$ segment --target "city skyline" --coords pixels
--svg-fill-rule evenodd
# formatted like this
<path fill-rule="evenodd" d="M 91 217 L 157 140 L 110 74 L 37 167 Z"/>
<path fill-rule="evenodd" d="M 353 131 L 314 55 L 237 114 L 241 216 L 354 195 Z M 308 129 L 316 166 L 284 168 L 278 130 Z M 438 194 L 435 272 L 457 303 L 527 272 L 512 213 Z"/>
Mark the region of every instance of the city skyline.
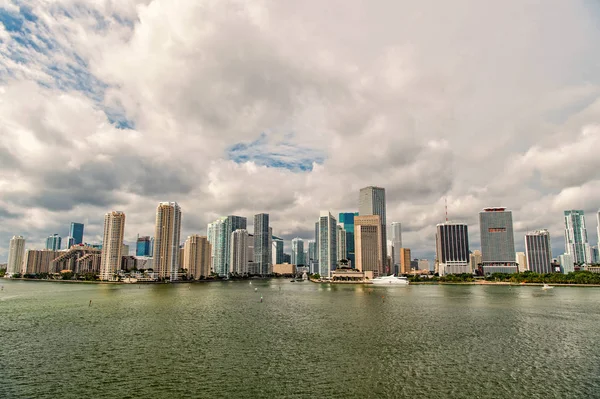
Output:
<path fill-rule="evenodd" d="M 600 181 L 594 172 L 600 164 L 594 151 L 600 144 L 599 110 L 600 78 L 596 75 L 599 4 L 581 1 L 523 6 L 521 1 L 504 2 L 491 12 L 482 2 L 466 1 L 464 9 L 441 3 L 424 11 L 409 2 L 344 2 L 344 12 L 334 21 L 325 20 L 322 7 L 310 2 L 299 4 L 258 3 L 231 12 L 227 1 L 198 6 L 197 2 L 183 0 L 179 7 L 168 7 L 167 19 L 127 0 L 112 8 L 101 2 L 24 2 L 2 6 L 5 50 L 0 56 L 5 67 L 2 83 L 0 114 L 5 127 L 0 155 L 0 262 L 6 263 L 10 237 L 22 234 L 32 248 L 41 248 L 46 236 L 57 232 L 65 241 L 71 221 L 85 224 L 84 242 L 101 241 L 104 213 L 118 208 L 127 214 L 126 243 L 133 247 L 136 235 L 153 236 L 152 210 L 159 201 L 176 200 L 186 212 L 181 235 L 206 234 L 206 225 L 221 216 L 269 212 L 272 229 L 288 243 L 294 237 L 310 239 L 315 213 L 324 208 L 333 213 L 358 211 L 355 192 L 369 185 L 386 187 L 386 219 L 403 223 L 403 239 L 415 257 L 433 259 L 436 224 L 445 221 L 444 201 L 447 197 L 449 218 L 468 224 L 472 248 L 479 247 L 477 210 L 497 203 L 513 211 L 516 251 L 525 251 L 522 237 L 528 230 L 549 229 L 554 253 L 562 253 L 562 211 L 581 208 L 588 216 L 588 240 L 597 243 L 592 217 L 600 207 Z M 190 20 L 217 27 L 212 35 L 201 35 Z M 500 38 L 497 33 L 507 26 L 514 28 Z M 356 38 L 356 23 L 367 28 Z M 168 45 L 177 36 L 180 46 Z M 292 27 L 283 39 L 279 33 Z"/>

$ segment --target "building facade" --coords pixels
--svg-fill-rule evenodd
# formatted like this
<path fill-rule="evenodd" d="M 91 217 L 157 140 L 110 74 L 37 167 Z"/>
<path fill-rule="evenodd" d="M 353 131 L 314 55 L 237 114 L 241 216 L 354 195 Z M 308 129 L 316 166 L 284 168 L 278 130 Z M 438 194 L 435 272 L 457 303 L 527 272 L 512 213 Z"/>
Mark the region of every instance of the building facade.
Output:
<path fill-rule="evenodd" d="M 157 205 L 154 241 L 153 261 L 154 269 L 159 279 L 167 279 L 174 281 L 180 279 L 178 275 L 181 221 L 182 215 L 180 206 L 175 202 L 162 202 Z"/>
<path fill-rule="evenodd" d="M 526 260 L 529 270 L 538 273 L 549 273 L 553 272 L 552 263 L 552 256 L 550 235 L 548 230 L 539 230 L 525 235 L 525 248 Z"/>
<path fill-rule="evenodd" d="M 210 276 L 211 246 L 206 236 L 196 235 L 189 235 L 185 242 L 183 252 L 183 267 L 187 272 L 187 277 L 196 280 Z"/>
<path fill-rule="evenodd" d="M 269 214 L 263 213 L 254 215 L 254 267 L 256 271 L 256 274 L 265 275 L 270 274 L 271 254 L 271 243 L 269 224 Z"/>
<path fill-rule="evenodd" d="M 249 256 L 252 254 L 249 248 L 253 243 L 251 239 L 251 235 L 244 229 L 238 229 L 232 233 L 231 244 L 231 252 L 230 256 L 231 262 L 231 267 L 230 272 L 235 275 L 247 275 L 249 272 Z"/>
<path fill-rule="evenodd" d="M 382 239 L 381 246 L 382 259 L 387 260 L 387 236 L 386 213 L 386 206 L 385 189 L 380 187 L 370 186 L 360 189 L 359 197 L 359 216 L 377 215 L 380 216 L 381 230 Z M 382 270 L 385 274 L 390 273 L 390 270 Z"/>
<path fill-rule="evenodd" d="M 319 220 L 317 224 L 318 228 L 318 249 L 317 247 L 318 257 L 319 273 L 322 278 L 326 277 L 331 278 L 331 272 L 336 269 L 337 263 L 337 220 L 327 211 L 321 211 Z"/>
<path fill-rule="evenodd" d="M 583 210 L 569 210 L 564 211 L 565 227 L 565 253 L 572 255 L 573 260 L 575 264 L 584 264 L 591 263 L 590 255 L 591 253 L 587 235 L 584 212 Z"/>
<path fill-rule="evenodd" d="M 337 230 L 337 258 L 338 262 L 343 260 L 347 260 L 347 248 L 346 239 L 347 237 L 346 232 L 341 224 L 338 223 Z"/>
<path fill-rule="evenodd" d="M 105 214 L 104 225 L 103 243 L 101 255 L 100 270 L 100 280 L 108 281 L 113 280 L 114 276 L 121 268 L 123 243 L 124 237 L 125 213 L 118 211 L 115 211 Z"/>
<path fill-rule="evenodd" d="M 74 238 L 74 244 L 70 245 L 77 245 L 82 244 L 84 243 L 83 239 L 84 231 L 84 224 L 82 223 L 71 222 L 69 236 Z M 66 247 L 70 249 L 70 246 Z"/>
<path fill-rule="evenodd" d="M 491 274 L 496 272 L 505 273 L 518 273 L 518 267 L 515 258 L 514 236 L 513 231 L 512 212 L 502 207 L 491 207 L 485 209 L 479 213 L 482 260 L 482 268 L 484 274 Z"/>
<path fill-rule="evenodd" d="M 13 236 L 9 244 L 9 249 L 7 265 L 6 274 L 10 276 L 21 273 L 23 265 L 25 253 L 25 239 L 21 236 Z"/>
<path fill-rule="evenodd" d="M 436 255 L 438 263 L 438 272 L 440 276 L 451 274 L 455 274 L 472 273 L 470 265 L 470 256 L 468 233 L 468 226 L 463 223 L 444 222 L 446 223 L 437 224 L 436 229 Z"/>

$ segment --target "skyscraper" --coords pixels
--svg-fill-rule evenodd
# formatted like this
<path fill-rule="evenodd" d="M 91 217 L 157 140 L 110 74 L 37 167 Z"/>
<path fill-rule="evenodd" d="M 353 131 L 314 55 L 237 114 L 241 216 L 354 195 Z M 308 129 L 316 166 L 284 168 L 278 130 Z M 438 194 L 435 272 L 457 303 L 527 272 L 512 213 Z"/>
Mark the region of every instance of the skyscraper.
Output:
<path fill-rule="evenodd" d="M 539 230 L 525 235 L 525 252 L 528 266 L 531 271 L 538 273 L 552 273 L 552 259 L 550 235 L 547 230 Z"/>
<path fill-rule="evenodd" d="M 384 267 L 384 259 L 381 251 L 382 231 L 380 217 L 379 215 L 371 215 L 365 216 L 361 215 L 354 218 L 355 240 L 355 247 L 356 269 L 365 272 L 372 272 L 373 277 L 377 277 L 383 273 Z"/>
<path fill-rule="evenodd" d="M 264 213 L 254 215 L 254 266 L 258 274 L 264 275 L 268 275 L 270 271 L 269 266 L 271 262 L 271 254 L 269 230 L 269 214 Z"/>
<path fill-rule="evenodd" d="M 468 228 L 466 224 L 460 223 L 446 222 L 437 225 L 436 242 L 436 255 L 438 263 L 438 271 L 439 275 L 471 273 L 471 268 L 469 264 L 470 256 L 468 234 Z"/>
<path fill-rule="evenodd" d="M 172 282 L 178 280 L 179 252 L 180 241 L 181 219 L 182 215 L 180 206 L 175 202 L 161 202 L 157 207 L 156 213 L 155 236 L 153 258 L 153 263 L 154 269 L 160 279 L 170 279 Z"/>
<path fill-rule="evenodd" d="M 309 242 L 308 240 L 307 262 L 307 266 L 309 266 L 310 273 L 315 273 L 319 272 L 317 267 L 318 261 L 317 246 L 315 241 L 314 240 L 310 240 Z"/>
<path fill-rule="evenodd" d="M 400 251 L 400 273 L 403 274 L 409 274 L 411 271 L 411 250 L 408 248 L 401 248 Z"/>
<path fill-rule="evenodd" d="M 208 277 L 210 274 L 211 246 L 206 236 L 194 235 L 189 235 L 184 244 L 183 268 L 187 270 L 187 276 L 196 280 L 200 279 L 202 277 Z"/>
<path fill-rule="evenodd" d="M 400 250 L 402 247 L 402 230 L 400 222 L 391 222 L 391 238 L 393 250 L 392 259 L 395 271 L 399 273 L 400 267 Z"/>
<path fill-rule="evenodd" d="M 231 245 L 231 255 L 230 253 L 231 265 L 230 272 L 239 275 L 247 275 L 249 272 L 248 268 L 249 266 L 249 258 L 250 252 L 249 248 L 252 244 L 251 237 L 245 229 L 239 229 L 232 232 Z"/>
<path fill-rule="evenodd" d="M 272 239 L 272 252 L 271 256 L 272 260 L 272 264 L 279 264 L 283 263 L 284 243 L 283 239 L 279 238 L 280 237 L 273 236 Z"/>
<path fill-rule="evenodd" d="M 380 215 L 381 231 L 382 238 L 381 247 L 382 259 L 387 260 L 387 236 L 386 213 L 386 209 L 385 188 L 370 186 L 360 189 L 359 197 L 359 216 Z M 389 270 L 383 270 L 384 274 L 389 272 Z"/>
<path fill-rule="evenodd" d="M 301 238 L 297 237 L 292 240 L 292 244 L 291 263 L 295 265 L 305 265 L 304 254 L 304 242 Z"/>
<path fill-rule="evenodd" d="M 147 257 L 152 256 L 151 247 L 151 238 L 148 236 L 141 236 L 143 237 L 138 237 L 136 243 L 136 256 L 145 256 Z"/>
<path fill-rule="evenodd" d="M 480 264 L 482 263 L 482 254 L 480 250 L 474 250 L 470 255 L 470 262 L 471 270 L 472 272 L 478 269 Z"/>
<path fill-rule="evenodd" d="M 354 226 L 354 217 L 360 214 L 357 212 L 345 212 L 343 213 L 339 213 L 339 219 L 338 221 L 346 232 L 346 258 L 350 261 L 350 265 L 354 268 L 355 262 L 355 249 Z"/>
<path fill-rule="evenodd" d="M 21 236 L 13 236 L 9 244 L 9 249 L 7 265 L 6 274 L 10 276 L 15 274 L 21 273 L 25 251 L 25 239 Z"/>
<path fill-rule="evenodd" d="M 100 280 L 113 280 L 116 273 L 121 269 L 122 255 L 122 250 L 124 235 L 125 216 L 124 212 L 115 211 L 105 214 L 104 226 L 103 243 L 101 255 L 100 270 Z"/>
<path fill-rule="evenodd" d="M 47 238 L 46 243 L 46 249 L 56 251 L 61 249 L 61 246 L 62 238 L 55 233 Z"/>
<path fill-rule="evenodd" d="M 573 263 L 580 264 L 591 263 L 590 255 L 591 253 L 587 235 L 584 212 L 583 210 L 564 210 L 565 226 L 565 253 L 572 255 Z"/>
<path fill-rule="evenodd" d="M 513 231 L 512 212 L 502 207 L 491 207 L 485 209 L 479 213 L 482 260 L 482 265 L 484 274 L 489 274 L 497 272 L 506 273 L 518 273 L 518 267 L 515 258 L 514 236 Z"/>
<path fill-rule="evenodd" d="M 69 236 L 74 238 L 74 245 L 78 245 L 83 243 L 84 225 L 85 224 L 79 223 L 71 222 Z M 70 249 L 70 246 L 66 247 Z"/>
<path fill-rule="evenodd" d="M 321 211 L 319 221 L 317 224 L 318 228 L 318 246 L 317 250 L 318 254 L 319 270 L 320 277 L 331 277 L 331 271 L 336 269 L 337 263 L 337 220 L 327 211 Z"/>

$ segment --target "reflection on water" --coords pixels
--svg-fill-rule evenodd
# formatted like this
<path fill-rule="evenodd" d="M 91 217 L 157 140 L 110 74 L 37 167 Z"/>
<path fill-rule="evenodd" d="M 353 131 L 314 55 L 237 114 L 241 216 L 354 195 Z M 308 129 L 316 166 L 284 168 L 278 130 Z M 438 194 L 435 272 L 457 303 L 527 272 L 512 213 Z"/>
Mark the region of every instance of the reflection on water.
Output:
<path fill-rule="evenodd" d="M 286 280 L 257 280 L 251 285 L 245 282 L 163 285 L 105 285 L 6 281 L 0 296 L 0 356 L 3 375 L 0 398 L 62 398 L 101 397 L 105 398 L 248 397 L 415 397 L 437 398 L 598 397 L 600 382 L 598 375 L 600 327 L 600 288 L 560 288 L 544 292 L 538 287 L 420 285 L 397 287 L 292 283 Z"/>

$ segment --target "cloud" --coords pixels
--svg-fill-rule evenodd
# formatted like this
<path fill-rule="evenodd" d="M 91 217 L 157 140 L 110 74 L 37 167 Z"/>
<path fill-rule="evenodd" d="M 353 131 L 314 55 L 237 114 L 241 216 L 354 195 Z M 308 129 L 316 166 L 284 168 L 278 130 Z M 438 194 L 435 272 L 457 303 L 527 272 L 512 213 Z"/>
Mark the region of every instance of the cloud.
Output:
<path fill-rule="evenodd" d="M 375 4 L 353 1 L 315 2 L 158 0 L 154 1 L 33 1 L 0 2 L 0 210 L 0 260 L 5 257 L 10 235 L 23 233 L 34 246 L 54 231 L 64 234 L 70 220 L 86 221 L 86 236 L 99 241 L 103 213 L 115 209 L 126 211 L 126 240 L 152 233 L 157 201 L 179 201 L 183 210 L 183 234 L 204 233 L 207 223 L 220 215 L 237 214 L 251 218 L 255 212 L 269 212 L 275 233 L 288 239 L 297 236 L 310 239 L 319 210 L 352 211 L 358 208 L 358 189 L 369 184 L 387 187 L 388 220 L 403 222 L 406 242 L 417 257 L 433 257 L 435 224 L 444 220 L 444 201 L 447 197 L 451 218 L 468 222 L 473 249 L 478 247 L 478 211 L 485 206 L 504 205 L 514 210 L 517 248 L 522 248 L 522 236 L 527 229 L 550 228 L 557 252 L 561 247 L 562 208 L 581 207 L 592 213 L 600 205 L 596 179 L 600 87 L 596 72 L 598 36 L 595 5 L 582 1 L 548 4 L 517 0 L 494 4 L 463 0 L 450 4 L 435 2 L 386 1 Z"/>

